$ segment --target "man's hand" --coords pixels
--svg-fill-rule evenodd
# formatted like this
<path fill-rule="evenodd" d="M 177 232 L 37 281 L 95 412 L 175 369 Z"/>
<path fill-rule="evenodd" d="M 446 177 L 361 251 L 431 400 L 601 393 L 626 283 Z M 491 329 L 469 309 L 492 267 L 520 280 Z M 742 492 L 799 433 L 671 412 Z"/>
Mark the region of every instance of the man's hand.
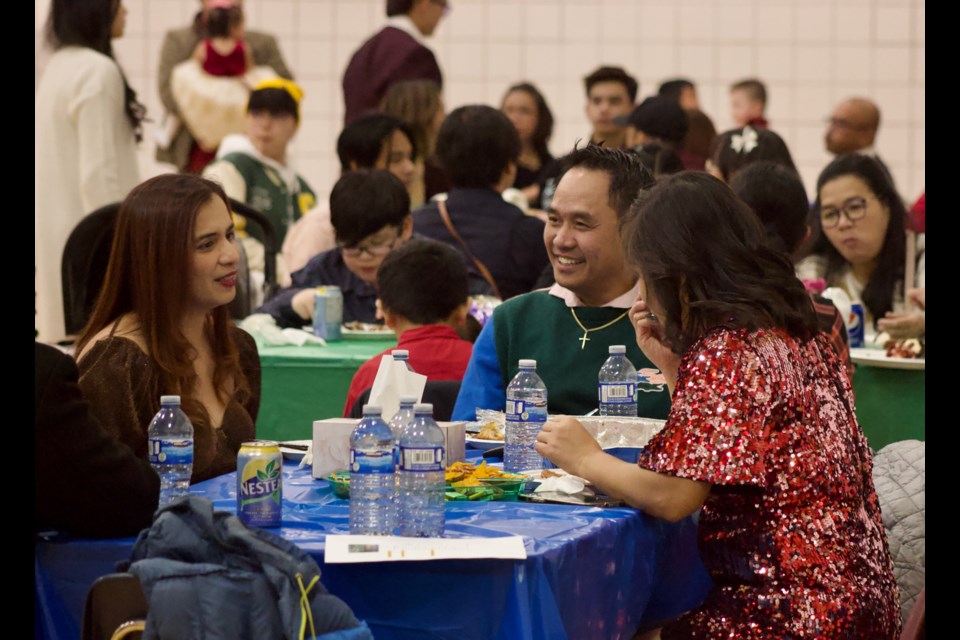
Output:
<path fill-rule="evenodd" d="M 315 306 L 314 301 L 316 292 L 314 288 L 309 288 L 301 291 L 294 295 L 291 301 L 292 310 L 305 320 L 312 320 Z"/>

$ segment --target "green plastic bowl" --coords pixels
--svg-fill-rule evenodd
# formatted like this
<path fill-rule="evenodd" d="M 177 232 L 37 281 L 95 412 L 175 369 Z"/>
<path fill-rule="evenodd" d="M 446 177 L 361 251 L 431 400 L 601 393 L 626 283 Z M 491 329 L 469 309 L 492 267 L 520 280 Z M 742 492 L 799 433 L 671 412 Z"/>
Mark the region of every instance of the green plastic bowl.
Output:
<path fill-rule="evenodd" d="M 349 499 L 349 481 L 350 475 L 349 471 L 330 472 L 326 477 L 326 480 L 330 483 L 333 493 L 338 497 L 342 499 Z"/>

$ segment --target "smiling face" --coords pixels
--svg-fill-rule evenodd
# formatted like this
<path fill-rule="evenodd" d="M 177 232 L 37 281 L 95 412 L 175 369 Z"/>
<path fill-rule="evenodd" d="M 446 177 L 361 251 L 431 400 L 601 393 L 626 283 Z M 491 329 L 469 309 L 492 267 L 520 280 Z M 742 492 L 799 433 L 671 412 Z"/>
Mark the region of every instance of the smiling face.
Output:
<path fill-rule="evenodd" d="M 822 230 L 831 243 L 849 264 L 856 266 L 868 266 L 875 263 L 882 249 L 890 217 L 889 208 L 881 202 L 862 179 L 853 175 L 845 175 L 830 181 L 823 185 L 820 192 L 820 203 L 821 221 L 831 218 L 839 211 L 852 208 L 856 210 L 860 204 L 865 203 L 865 209 L 860 219 L 852 221 L 844 213 L 840 213 L 836 225 Z"/>
<path fill-rule="evenodd" d="M 602 305 L 631 289 L 637 279 L 626 263 L 621 246 L 616 211 L 610 206 L 608 193 L 611 177 L 605 172 L 575 167 L 565 174 L 558 185 L 551 204 L 544 232 L 544 240 L 557 283 L 573 292 L 588 306 Z"/>
<path fill-rule="evenodd" d="M 593 127 L 594 138 L 598 140 L 606 136 L 616 136 L 622 132 L 623 127 L 613 122 L 613 118 L 630 113 L 633 107 L 626 87 L 622 82 L 614 81 L 602 81 L 593 85 L 589 91 L 586 112 L 587 116 Z"/>
<path fill-rule="evenodd" d="M 206 313 L 222 305 L 230 303 L 235 298 L 239 255 L 239 250 L 235 242 L 234 224 L 225 204 L 220 198 L 214 196 L 199 209 L 195 222 L 191 247 L 190 279 L 187 306 L 191 310 Z"/>

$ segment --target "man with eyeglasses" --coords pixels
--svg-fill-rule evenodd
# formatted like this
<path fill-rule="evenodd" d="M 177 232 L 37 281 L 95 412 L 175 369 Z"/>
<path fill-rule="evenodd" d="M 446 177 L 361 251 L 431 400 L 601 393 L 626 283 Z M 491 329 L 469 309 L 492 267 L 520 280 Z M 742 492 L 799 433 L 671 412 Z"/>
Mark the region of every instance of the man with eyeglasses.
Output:
<path fill-rule="evenodd" d="M 300 328 L 313 322 L 315 286 L 334 285 L 339 287 L 343 296 L 343 321 L 376 322 L 376 275 L 381 262 L 390 251 L 410 238 L 412 231 L 409 196 L 402 182 L 389 171 L 360 169 L 343 175 L 334 186 L 330 196 L 330 220 L 335 232 L 337 247 L 314 257 L 301 269 L 291 274 L 292 286 L 280 292 L 256 312 L 270 314 L 280 327 Z"/>
<path fill-rule="evenodd" d="M 437 27 L 440 20 L 450 9 L 449 0 L 386 0 L 387 23 L 380 31 L 369 39 L 353 54 L 344 73 L 342 84 L 345 104 L 345 124 L 349 125 L 352 121 L 370 111 L 376 110 L 391 85 L 401 81 L 425 79 L 434 81 L 442 88 L 442 75 L 434 54 L 426 44 L 425 38 L 431 36 Z"/>

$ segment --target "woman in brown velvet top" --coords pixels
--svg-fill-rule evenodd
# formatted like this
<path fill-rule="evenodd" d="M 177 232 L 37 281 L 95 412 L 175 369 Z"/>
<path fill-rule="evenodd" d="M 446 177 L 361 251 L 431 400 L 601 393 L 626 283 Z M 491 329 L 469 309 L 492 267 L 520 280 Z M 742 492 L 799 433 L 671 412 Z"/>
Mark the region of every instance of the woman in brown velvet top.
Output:
<path fill-rule="evenodd" d="M 194 426 L 194 461 L 192 483 L 235 470 L 237 452 L 242 442 L 254 438 L 260 391 L 260 366 L 255 344 L 250 336 L 232 325 L 227 306 L 235 296 L 239 254 L 234 241 L 234 228 L 224 192 L 217 184 L 193 175 L 166 174 L 148 180 L 132 190 L 121 205 L 104 286 L 90 320 L 77 345 L 80 384 L 93 412 L 108 430 L 141 457 L 147 458 L 147 429 L 163 394 L 180 394 L 182 406 Z"/>

